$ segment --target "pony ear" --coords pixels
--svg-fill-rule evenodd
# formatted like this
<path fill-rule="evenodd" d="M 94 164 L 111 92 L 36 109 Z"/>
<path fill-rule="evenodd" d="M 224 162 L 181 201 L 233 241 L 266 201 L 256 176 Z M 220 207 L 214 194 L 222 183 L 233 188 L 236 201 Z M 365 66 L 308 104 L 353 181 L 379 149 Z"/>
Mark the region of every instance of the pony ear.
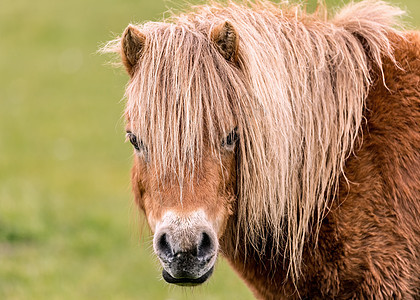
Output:
<path fill-rule="evenodd" d="M 214 42 L 218 50 L 225 59 L 231 62 L 236 63 L 237 59 L 237 55 L 239 42 L 238 34 L 231 23 L 227 21 L 214 27 L 210 35 L 211 40 Z"/>
<path fill-rule="evenodd" d="M 145 45 L 145 39 L 146 41 L 145 35 L 140 32 L 136 27 L 130 24 L 125 30 L 121 39 L 121 47 L 122 49 L 121 53 L 122 61 L 128 73 L 132 76 L 134 72 L 134 69 L 141 55 Z"/>

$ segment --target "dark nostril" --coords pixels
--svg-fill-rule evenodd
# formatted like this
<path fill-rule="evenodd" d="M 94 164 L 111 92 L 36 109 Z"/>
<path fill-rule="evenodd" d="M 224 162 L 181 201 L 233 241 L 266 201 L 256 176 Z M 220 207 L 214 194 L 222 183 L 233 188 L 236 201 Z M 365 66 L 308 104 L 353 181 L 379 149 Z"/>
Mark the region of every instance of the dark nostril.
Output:
<path fill-rule="evenodd" d="M 211 237 L 205 232 L 203 232 L 198 247 L 198 252 L 197 256 L 199 257 L 203 257 L 203 258 L 211 253 L 213 249 L 213 243 Z"/>
<path fill-rule="evenodd" d="M 166 232 L 159 237 L 157 245 L 158 245 L 158 250 L 160 251 L 161 255 L 168 257 L 172 256 L 172 250 L 169 243 Z"/>

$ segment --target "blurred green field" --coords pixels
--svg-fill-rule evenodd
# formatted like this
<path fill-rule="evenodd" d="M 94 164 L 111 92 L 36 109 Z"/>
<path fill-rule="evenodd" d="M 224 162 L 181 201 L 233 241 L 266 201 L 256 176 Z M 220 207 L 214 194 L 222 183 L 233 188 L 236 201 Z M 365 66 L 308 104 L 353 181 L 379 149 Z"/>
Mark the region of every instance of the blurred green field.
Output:
<path fill-rule="evenodd" d="M 124 104 L 122 98 L 127 77 L 124 72 L 105 65 L 110 58 L 95 54 L 101 44 L 121 32 L 129 22 L 141 22 L 161 19 L 166 8 L 179 7 L 177 0 L 168 2 L 140 0 L 110 1 L 96 1 L 77 0 L 69 1 L 46 1 L 2 0 L 0 4 L 0 288 L 0 299 L 249 299 L 253 296 L 223 260 L 219 260 L 215 273 L 209 283 L 193 290 L 169 286 L 160 279 L 160 268 L 152 252 L 150 234 L 146 228 L 140 240 L 141 219 L 132 203 L 129 181 L 132 148 L 124 142 L 124 129 L 121 117 Z M 414 26 L 420 25 L 420 2 L 413 0 L 399 2 L 402 7 L 407 8 L 411 17 L 406 20 Z"/>

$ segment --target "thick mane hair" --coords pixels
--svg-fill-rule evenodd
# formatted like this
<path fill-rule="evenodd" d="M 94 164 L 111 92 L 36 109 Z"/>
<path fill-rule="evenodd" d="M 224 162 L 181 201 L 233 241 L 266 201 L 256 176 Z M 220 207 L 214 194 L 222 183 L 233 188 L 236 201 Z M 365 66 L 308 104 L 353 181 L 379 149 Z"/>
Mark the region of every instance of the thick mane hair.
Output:
<path fill-rule="evenodd" d="M 255 245 L 270 239 L 274 246 L 273 253 L 283 253 L 288 260 L 290 277 L 299 278 L 303 247 L 310 234 L 315 235 L 337 192 L 338 178 L 342 175 L 346 158 L 352 153 L 363 119 L 364 103 L 374 76 L 381 77 L 382 59 L 386 57 L 393 61 L 393 50 L 389 37 L 401 35 L 395 28 L 403 12 L 381 1 L 367 1 L 349 4 L 330 18 L 322 6 L 313 14 L 308 14 L 302 6 L 284 3 L 276 4 L 266 1 L 253 1 L 238 3 L 230 2 L 224 4 L 216 3 L 189 8 L 188 13 L 172 16 L 163 22 L 150 22 L 137 26 L 146 38 L 143 52 L 126 92 L 127 103 L 126 114 L 133 130 L 148 148 L 148 159 L 160 172 L 161 179 L 176 178 L 180 185 L 193 178 L 203 156 L 210 154 L 202 151 L 209 148 L 215 156 L 220 154 L 220 140 L 236 126 L 239 135 L 238 168 L 238 226 L 245 229 L 249 243 Z M 233 25 L 239 38 L 237 63 L 228 62 L 217 50 L 209 37 L 213 28 L 226 21 Z M 120 40 L 116 39 L 105 46 L 104 51 L 120 52 Z"/>

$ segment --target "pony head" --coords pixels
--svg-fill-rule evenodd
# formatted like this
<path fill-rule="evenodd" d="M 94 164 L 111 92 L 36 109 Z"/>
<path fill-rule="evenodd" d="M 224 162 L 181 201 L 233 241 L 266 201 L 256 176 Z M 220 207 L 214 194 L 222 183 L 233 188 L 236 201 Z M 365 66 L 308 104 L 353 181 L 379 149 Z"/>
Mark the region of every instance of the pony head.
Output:
<path fill-rule="evenodd" d="M 132 78 L 127 90 L 128 104 L 126 113 L 127 121 L 127 137 L 134 147 L 136 155 L 132 175 L 133 188 L 136 201 L 143 210 L 154 235 L 153 243 L 154 249 L 163 267 L 163 277 L 167 282 L 182 285 L 193 285 L 203 283 L 212 273 L 219 249 L 219 239 L 223 234 L 228 218 L 233 213 L 236 197 L 236 167 L 235 150 L 240 136 L 234 116 L 234 103 L 225 99 L 236 99 L 241 95 L 231 89 L 231 85 L 241 85 L 241 80 L 228 71 L 236 61 L 238 42 L 236 32 L 227 21 L 212 29 L 207 37 L 173 25 L 152 24 L 147 35 L 131 25 L 125 30 L 121 40 L 122 62 Z"/>

